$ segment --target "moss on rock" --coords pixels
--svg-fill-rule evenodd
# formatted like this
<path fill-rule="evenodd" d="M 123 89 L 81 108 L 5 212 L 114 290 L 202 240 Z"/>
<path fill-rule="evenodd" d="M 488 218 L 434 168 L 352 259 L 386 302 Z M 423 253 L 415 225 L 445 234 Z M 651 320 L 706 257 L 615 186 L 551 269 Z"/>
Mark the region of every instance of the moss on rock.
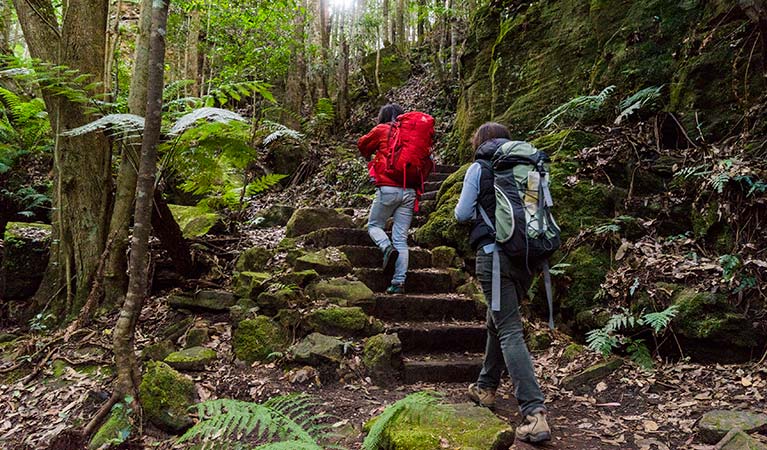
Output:
<path fill-rule="evenodd" d="M 234 284 L 234 294 L 238 297 L 251 299 L 255 300 L 260 293 L 266 288 L 266 284 L 272 277 L 271 273 L 261 272 L 249 272 L 240 272 L 235 275 Z"/>
<path fill-rule="evenodd" d="M 274 251 L 263 247 L 253 247 L 240 253 L 236 262 L 235 267 L 236 271 L 241 272 L 264 272 L 268 269 L 267 265 L 269 261 L 274 255 Z"/>
<path fill-rule="evenodd" d="M 329 228 L 333 227 L 342 228 L 354 228 L 353 218 L 347 215 L 340 213 L 334 209 L 317 207 L 318 208 L 302 208 L 295 211 L 286 225 L 286 237 L 291 238 L 304 235 L 323 228 Z"/>
<path fill-rule="evenodd" d="M 430 214 L 427 222 L 416 231 L 414 238 L 419 245 L 431 248 L 439 246 L 449 246 L 457 249 L 460 254 L 467 255 L 472 253 L 468 243 L 469 226 L 458 223 L 454 215 L 454 210 L 459 198 L 463 184 L 462 180 L 469 165 L 466 165 L 450 176 L 443 184 L 439 192 L 436 210 Z"/>
<path fill-rule="evenodd" d="M 374 293 L 369 287 L 360 281 L 350 280 L 343 278 L 334 278 L 327 280 L 322 280 L 310 289 L 310 295 L 315 299 L 325 299 L 341 306 L 355 306 L 372 302 L 374 298 Z"/>
<path fill-rule="evenodd" d="M 97 431 L 92 438 L 88 446 L 88 450 L 94 450 L 121 444 L 128 439 L 133 430 L 133 425 L 128 412 L 128 407 L 123 403 L 116 403 L 109 416 L 102 426 Z"/>
<path fill-rule="evenodd" d="M 381 321 L 368 315 L 359 307 L 331 307 L 312 311 L 307 315 L 306 320 L 307 327 L 311 330 L 330 335 L 355 336 L 368 336 L 374 334 L 380 333 L 384 327 Z"/>
<path fill-rule="evenodd" d="M 240 322 L 233 336 L 233 347 L 235 355 L 238 359 L 242 360 L 249 364 L 255 361 L 264 361 L 271 353 L 278 352 L 283 352 L 287 347 L 289 340 L 286 330 L 266 316 L 258 316 L 254 319 L 244 320 Z"/>
<path fill-rule="evenodd" d="M 393 88 L 398 87 L 406 83 L 410 76 L 412 68 L 408 58 L 402 55 L 394 45 L 387 45 L 380 50 L 380 57 L 374 52 L 368 55 L 363 59 L 362 68 L 366 80 L 370 80 L 368 88 L 373 92 L 377 93 L 376 97 L 384 94 Z M 376 69 L 378 72 L 378 80 L 380 85 L 376 86 L 375 82 L 376 78 Z"/>
<path fill-rule="evenodd" d="M 285 226 L 294 212 L 296 208 L 288 205 L 273 205 L 258 213 L 254 221 L 256 228 L 264 228 L 280 226 Z"/>
<path fill-rule="evenodd" d="M 277 282 L 287 285 L 295 285 L 303 289 L 318 279 L 319 275 L 316 270 L 310 269 L 308 270 L 294 271 L 282 274 L 276 277 Z"/>
<path fill-rule="evenodd" d="M 455 248 L 447 246 L 439 246 L 431 249 L 432 262 L 432 266 L 439 268 L 449 268 L 460 267 L 460 259 Z"/>
<path fill-rule="evenodd" d="M 327 362 L 336 363 L 341 360 L 343 355 L 344 343 L 338 338 L 318 333 L 312 333 L 293 346 L 287 351 L 294 361 L 314 365 Z"/>
<path fill-rule="evenodd" d="M 600 290 L 600 286 L 611 266 L 611 256 L 606 252 L 584 244 L 569 253 L 563 262 L 572 265 L 566 269 L 570 280 L 567 288 L 558 289 L 558 296 L 561 300 L 561 304 L 565 314 L 576 318 L 581 312 L 587 311 L 600 303 L 595 297 Z"/>
<path fill-rule="evenodd" d="M 260 310 L 269 315 L 274 315 L 281 309 L 295 306 L 299 306 L 305 303 L 305 299 L 300 289 L 295 289 L 292 287 L 286 287 L 282 285 L 275 284 L 257 297 L 256 304 Z"/>
<path fill-rule="evenodd" d="M 726 295 L 707 292 L 700 292 L 690 288 L 679 290 L 674 296 L 672 301 L 679 309 L 674 321 L 674 331 L 684 338 L 704 340 L 716 345 L 723 344 L 732 347 L 750 348 L 758 343 L 759 335 L 748 318 L 737 311 L 727 300 Z"/>
<path fill-rule="evenodd" d="M 312 270 L 323 276 L 342 276 L 347 274 L 352 271 L 352 266 L 346 255 L 335 248 L 327 248 L 316 252 L 308 253 L 296 259 L 294 266 L 297 271 Z"/>
<path fill-rule="evenodd" d="M 7 226 L 4 237 L 3 250 L 0 261 L 0 287 L 4 286 L 4 290 L 0 292 L 0 298 L 7 300 L 23 300 L 33 296 L 42 279 L 48 261 L 51 229 L 50 225 L 10 222 Z"/>
<path fill-rule="evenodd" d="M 202 206 L 194 206 L 168 205 L 174 218 L 178 224 L 182 231 L 183 237 L 189 239 L 204 236 L 210 232 L 221 223 L 221 217 L 216 213 Z"/>
<path fill-rule="evenodd" d="M 378 334 L 367 339 L 364 344 L 362 360 L 364 366 L 373 381 L 377 383 L 385 382 L 396 376 L 401 365 L 401 360 L 400 356 L 402 345 L 400 340 L 397 334 Z"/>
<path fill-rule="evenodd" d="M 198 346 L 185 349 L 172 353 L 165 358 L 164 362 L 175 369 L 184 371 L 189 370 L 196 371 L 203 370 L 205 366 L 213 361 L 217 358 L 216 352 L 209 348 Z"/>
<path fill-rule="evenodd" d="M 164 339 L 156 343 L 147 346 L 142 350 L 141 355 L 142 359 L 146 361 L 163 361 L 167 356 L 176 351 L 175 346 L 171 340 L 167 339 Z"/>
<path fill-rule="evenodd" d="M 193 403 L 195 398 L 195 387 L 193 381 L 179 373 L 163 362 L 152 362 L 147 365 L 139 390 L 143 409 L 147 419 L 160 428 L 175 433 L 183 430 L 192 425 L 192 421 L 186 412 Z"/>

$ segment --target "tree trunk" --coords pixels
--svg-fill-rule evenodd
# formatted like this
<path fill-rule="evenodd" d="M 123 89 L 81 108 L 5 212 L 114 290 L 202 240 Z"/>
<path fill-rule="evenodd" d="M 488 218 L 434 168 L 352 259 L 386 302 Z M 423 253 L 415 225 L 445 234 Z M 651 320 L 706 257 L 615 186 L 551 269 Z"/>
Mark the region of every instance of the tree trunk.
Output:
<path fill-rule="evenodd" d="M 340 26 L 341 50 L 341 58 L 338 70 L 338 84 L 337 107 L 338 112 L 337 116 L 339 124 L 343 129 L 348 118 L 348 89 L 349 65 L 349 46 L 344 28 L 344 23 L 342 19 Z"/>
<path fill-rule="evenodd" d="M 289 67 L 286 82 L 286 107 L 291 114 L 284 114 L 282 119 L 284 124 L 292 128 L 296 129 L 300 128 L 300 118 L 302 113 L 303 105 L 303 90 L 301 84 L 306 76 L 306 64 L 304 51 L 305 47 L 305 37 L 306 13 L 301 13 L 297 10 L 294 16 L 293 28 L 294 38 L 291 44 L 291 63 Z"/>
<path fill-rule="evenodd" d="M 136 324 L 143 301 L 147 294 L 149 253 L 149 239 L 151 231 L 151 221 L 157 166 L 157 146 L 159 141 L 161 124 L 165 45 L 165 34 L 169 0 L 153 0 L 152 5 L 152 28 L 150 49 L 148 86 L 146 111 L 147 115 L 141 150 L 141 158 L 136 192 L 135 221 L 131 243 L 129 288 L 114 333 L 114 351 L 117 374 L 116 388 L 112 396 L 122 398 L 126 395 L 133 395 L 135 399 L 139 380 L 134 349 L 134 336 Z"/>
<path fill-rule="evenodd" d="M 418 44 L 422 44 L 424 42 L 426 25 L 427 23 L 427 17 L 426 0 L 418 0 L 418 8 L 417 12 L 418 16 L 417 21 L 417 40 Z"/>
<path fill-rule="evenodd" d="M 120 304 L 127 291 L 128 284 L 127 269 L 127 252 L 129 241 L 129 230 L 137 179 L 138 158 L 137 151 L 141 144 L 138 139 L 124 141 L 118 176 L 113 211 L 108 235 L 115 236 L 105 271 L 104 288 L 105 295 L 104 304 L 108 307 Z M 139 23 L 139 31 L 136 41 L 132 76 L 128 102 L 130 113 L 145 117 L 147 102 L 146 98 L 148 71 L 149 45 L 152 14 L 152 0 L 142 0 Z"/>
<path fill-rule="evenodd" d="M 187 57 L 186 65 L 187 67 L 186 78 L 195 81 L 191 86 L 191 95 L 196 97 L 200 95 L 199 48 L 200 41 L 201 19 L 200 10 L 194 9 L 190 12 L 189 21 L 189 29 L 186 43 Z"/>
<path fill-rule="evenodd" d="M 173 262 L 175 271 L 181 275 L 187 277 L 193 276 L 194 268 L 188 243 L 184 237 L 178 224 L 173 217 L 171 211 L 160 190 L 154 189 L 154 206 L 152 210 L 151 223 L 155 235 L 159 240 L 163 248 L 168 254 Z"/>
<path fill-rule="evenodd" d="M 448 12 L 450 20 L 450 74 L 452 78 L 456 78 L 458 66 L 457 59 L 457 41 L 458 37 L 457 20 L 457 15 L 455 9 L 455 0 L 449 0 L 449 10 Z"/>
<path fill-rule="evenodd" d="M 109 194 L 111 190 L 110 146 L 103 135 L 94 133 L 76 137 L 60 137 L 59 133 L 85 124 L 93 120 L 83 111 L 83 106 L 44 90 L 43 96 L 54 133 L 57 137 L 54 153 L 53 222 L 51 255 L 43 280 L 33 301 L 36 308 L 47 306 L 62 319 L 75 315 L 87 298 L 89 287 L 106 242 Z M 91 75 L 94 81 L 103 81 L 108 0 L 71 0 L 60 27 L 54 6 L 49 0 L 14 0 L 17 13 L 31 56 L 55 64 L 61 64 Z"/>
<path fill-rule="evenodd" d="M 12 51 L 10 33 L 12 25 L 12 13 L 10 5 L 3 1 L 0 5 L 0 55 L 11 55 Z"/>
<path fill-rule="evenodd" d="M 394 43 L 393 28 L 390 23 L 390 0 L 383 0 L 383 12 L 382 10 L 383 18 L 383 45 L 386 46 L 387 42 Z"/>
<path fill-rule="evenodd" d="M 396 42 L 401 48 L 405 48 L 407 44 L 407 37 L 405 33 L 405 15 L 406 5 L 407 5 L 405 0 L 398 0 L 396 22 Z"/>
<path fill-rule="evenodd" d="M 321 57 L 319 75 L 320 78 L 319 83 L 320 92 L 319 97 L 326 98 L 329 96 L 328 91 L 328 69 L 330 38 L 331 24 L 328 12 L 328 0 L 319 0 L 319 9 L 318 13 L 320 33 Z"/>

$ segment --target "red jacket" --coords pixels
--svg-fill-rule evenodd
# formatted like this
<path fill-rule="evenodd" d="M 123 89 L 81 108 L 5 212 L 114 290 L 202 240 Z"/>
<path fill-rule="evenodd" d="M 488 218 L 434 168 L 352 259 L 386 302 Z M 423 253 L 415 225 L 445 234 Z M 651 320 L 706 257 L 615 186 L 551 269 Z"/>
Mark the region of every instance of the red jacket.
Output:
<path fill-rule="evenodd" d="M 361 137 L 358 141 L 358 148 L 362 156 L 369 160 L 368 167 L 370 176 L 374 178 L 377 186 L 391 186 L 402 187 L 402 180 L 395 180 L 380 171 L 376 171 L 376 167 L 385 167 L 386 161 L 389 156 L 388 143 L 391 127 L 390 123 L 376 125 L 368 134 Z M 370 161 L 371 156 L 374 158 Z"/>

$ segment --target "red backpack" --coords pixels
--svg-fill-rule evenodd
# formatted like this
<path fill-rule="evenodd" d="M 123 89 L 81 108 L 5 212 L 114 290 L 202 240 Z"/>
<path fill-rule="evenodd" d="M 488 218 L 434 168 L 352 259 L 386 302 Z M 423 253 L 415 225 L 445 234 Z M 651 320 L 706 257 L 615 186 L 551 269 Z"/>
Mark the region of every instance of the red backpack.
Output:
<path fill-rule="evenodd" d="M 433 169 L 434 165 L 431 156 L 432 139 L 434 132 L 434 119 L 430 115 L 415 111 L 399 115 L 392 124 L 388 140 L 388 156 L 385 160 L 385 167 L 376 167 L 376 171 L 384 174 L 389 178 L 395 180 L 402 180 L 402 188 L 413 187 L 419 195 L 423 192 L 423 184 Z"/>

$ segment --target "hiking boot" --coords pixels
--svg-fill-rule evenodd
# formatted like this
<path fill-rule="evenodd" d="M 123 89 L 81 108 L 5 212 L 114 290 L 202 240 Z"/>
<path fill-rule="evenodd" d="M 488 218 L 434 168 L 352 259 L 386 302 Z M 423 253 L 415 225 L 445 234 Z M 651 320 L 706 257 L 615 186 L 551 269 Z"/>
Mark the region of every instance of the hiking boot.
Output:
<path fill-rule="evenodd" d="M 384 251 L 382 269 L 383 267 L 384 272 L 394 272 L 394 266 L 398 258 L 399 252 L 390 244 Z"/>
<path fill-rule="evenodd" d="M 519 425 L 516 429 L 515 434 L 518 439 L 524 442 L 533 443 L 539 443 L 551 440 L 551 432 L 546 419 L 546 412 L 543 410 L 539 410 L 531 414 L 526 416 L 522 424 Z"/>
<path fill-rule="evenodd" d="M 386 290 L 386 294 L 405 294 L 404 285 L 391 284 Z"/>
<path fill-rule="evenodd" d="M 495 394 L 496 394 L 494 390 L 480 388 L 476 383 L 471 383 L 468 388 L 468 395 L 471 400 L 480 406 L 486 407 L 490 409 L 494 409 L 495 405 Z"/>

